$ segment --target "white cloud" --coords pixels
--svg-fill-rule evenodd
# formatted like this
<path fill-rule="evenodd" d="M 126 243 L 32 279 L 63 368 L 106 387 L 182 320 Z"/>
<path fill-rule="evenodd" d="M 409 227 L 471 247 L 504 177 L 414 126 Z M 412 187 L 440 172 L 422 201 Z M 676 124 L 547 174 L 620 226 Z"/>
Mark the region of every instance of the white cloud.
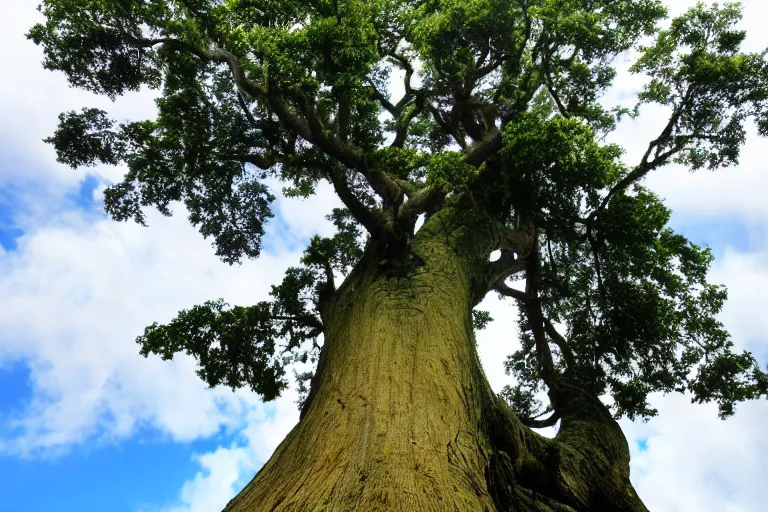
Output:
<path fill-rule="evenodd" d="M 621 422 L 632 451 L 632 479 L 638 492 L 651 511 L 762 511 L 768 499 L 768 489 L 763 485 L 768 465 L 764 454 L 768 453 L 768 439 L 764 434 L 764 426 L 768 418 L 768 400 L 739 404 L 736 415 L 724 421 L 717 419 L 717 407 L 713 404 L 692 404 L 686 395 L 655 396 L 652 404 L 659 409 L 659 415 L 646 423 Z M 721 259 L 716 261 L 710 275 L 710 281 L 728 284 L 730 297 L 720 317 L 732 335 L 737 350 L 748 349 L 753 351 L 762 365 L 768 364 L 767 322 L 763 311 L 768 299 L 768 244 L 763 244 L 748 255 L 729 248 Z M 645 451 L 639 448 L 641 441 L 647 444 Z"/>
<path fill-rule="evenodd" d="M 41 17 L 32 3 L 18 2 L 9 5 L 0 21 L 0 46 L 15 49 L 0 54 L 2 68 L 14 70 L 13 80 L 0 81 L 0 107 L 5 119 L 0 125 L 0 150 L 5 158 L 0 169 L 0 187 L 12 185 L 18 225 L 25 230 L 17 251 L 0 253 L 0 363 L 20 359 L 30 366 L 33 397 L 24 410 L 5 411 L 0 450 L 24 454 L 50 454 L 95 437 L 108 441 L 130 436 L 143 426 L 155 428 L 176 440 L 189 440 L 213 434 L 222 426 L 241 426 L 247 411 L 259 406 L 252 394 L 221 389 L 207 390 L 194 373 L 194 363 L 184 355 L 171 362 L 140 358 L 134 339 L 148 323 L 170 319 L 178 310 L 220 296 L 234 303 L 249 304 L 265 298 L 271 284 L 279 282 L 286 267 L 299 261 L 295 242 L 314 232 L 328 233 L 330 224 L 323 218 L 331 194 L 328 187 L 321 187 L 317 197 L 307 200 L 279 200 L 275 209 L 282 221 L 269 226 L 272 253 L 240 267 L 228 267 L 215 258 L 210 247 L 181 215 L 169 220 L 153 213 L 148 230 L 131 224 L 118 224 L 72 210 L 71 194 L 75 194 L 86 172 L 56 164 L 52 148 L 41 141 L 55 130 L 58 112 L 89 106 L 103 108 L 118 120 L 152 117 L 154 108 L 152 92 L 131 93 L 113 103 L 104 98 L 69 88 L 63 75 L 42 70 L 42 52 L 22 35 Z M 86 170 L 105 182 L 120 178 L 121 169 L 99 167 Z M 103 186 L 93 194 L 99 199 Z"/>
<path fill-rule="evenodd" d="M 251 411 L 246 419 L 247 426 L 240 434 L 240 440 L 228 447 L 220 446 L 213 451 L 195 455 L 194 459 L 202 470 L 184 484 L 179 495 L 179 503 L 166 508 L 164 512 L 207 512 L 221 510 L 226 504 L 250 479 L 271 454 L 297 421 L 299 413 L 295 403 L 297 397 L 294 392 L 289 391 L 275 401 L 262 408 Z"/>
<path fill-rule="evenodd" d="M 768 173 L 764 172 L 763 141 L 757 137 L 753 124 L 750 120 L 747 125 L 748 131 L 748 141 L 741 151 L 740 166 L 715 172 L 701 171 L 693 174 L 680 166 L 671 165 L 650 174 L 645 184 L 660 195 L 679 217 L 696 218 L 703 224 L 705 219 L 713 218 L 728 219 L 750 223 L 768 223 L 768 204 L 762 192 L 768 188 Z M 609 140 L 618 143 L 626 149 L 625 161 L 631 165 L 639 163 L 648 143 L 659 135 L 669 117 L 669 113 L 657 105 L 644 105 L 637 120 L 625 120 L 614 133 L 609 136 Z M 768 40 L 764 28 L 764 21 L 768 16 L 768 3 L 761 0 L 742 1 L 744 16 L 739 26 L 748 33 L 743 49 L 753 52 L 761 52 L 768 47 Z M 629 73 L 628 68 L 638 56 L 633 54 L 620 59 L 615 86 L 606 97 L 605 105 L 634 106 L 636 96 L 645 81 L 644 76 Z M 696 4 L 697 0 L 674 0 L 666 3 L 672 16 L 676 16 Z M 716 2 L 708 1 L 704 4 L 712 4 Z"/>
<path fill-rule="evenodd" d="M 183 355 L 172 362 L 141 358 L 133 339 L 152 321 L 167 321 L 180 310 L 209 299 L 221 297 L 236 304 L 250 304 L 266 298 L 270 285 L 278 283 L 286 266 L 297 261 L 298 253 L 264 254 L 259 261 L 234 268 L 219 263 L 209 245 L 181 216 L 168 219 L 152 214 L 150 229 L 102 220 L 95 222 L 72 215 L 70 220 L 55 227 L 44 227 L 21 238 L 17 252 L 6 253 L 0 261 L 0 358 L 23 359 L 30 365 L 35 399 L 14 423 L 16 433 L 4 449 L 25 452 L 62 447 L 79 442 L 94 434 L 122 437 L 132 434 L 139 425 L 147 423 L 181 441 L 212 434 L 222 425 L 238 424 L 243 408 L 255 401 L 246 394 L 235 395 L 225 389 L 207 390 L 195 375 L 193 362 Z"/>
<path fill-rule="evenodd" d="M 763 484 L 768 467 L 764 454 L 768 452 L 768 441 L 765 437 L 763 425 L 768 417 L 768 405 L 765 401 L 742 404 L 734 417 L 724 421 L 717 419 L 717 408 L 713 404 L 694 405 L 684 396 L 673 395 L 654 401 L 659 408 L 659 416 L 646 424 L 633 424 L 627 421 L 621 422 L 632 447 L 632 479 L 637 490 L 648 508 L 655 511 L 762 511 L 768 498 L 768 491 Z M 646 442 L 646 450 L 640 450 L 637 443 L 642 440 Z"/>

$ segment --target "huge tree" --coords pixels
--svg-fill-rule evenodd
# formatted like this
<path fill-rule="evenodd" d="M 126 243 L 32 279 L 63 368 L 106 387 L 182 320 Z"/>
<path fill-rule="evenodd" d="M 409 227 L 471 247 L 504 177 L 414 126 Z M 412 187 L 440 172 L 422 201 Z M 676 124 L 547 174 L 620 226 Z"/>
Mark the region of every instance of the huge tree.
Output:
<path fill-rule="evenodd" d="M 117 123 L 98 108 L 64 113 L 51 139 L 61 162 L 74 166 L 124 165 L 125 178 L 104 191 L 105 210 L 115 219 L 143 223 L 145 209 L 153 206 L 169 216 L 178 202 L 226 263 L 257 257 L 275 193 L 309 197 L 321 181 L 329 182 L 343 205 L 329 216 L 338 230 L 332 238 L 313 237 L 302 258 L 272 290 L 272 301 L 233 307 L 219 300 L 192 307 L 166 325 L 152 324 L 138 339 L 143 355 L 188 353 L 199 361 L 199 376 L 212 386 L 250 387 L 269 401 L 285 388 L 291 362 L 317 362 L 314 371 L 297 375 L 304 397 L 300 421 L 253 480 L 227 506 L 226 511 L 308 510 L 563 511 L 646 511 L 629 480 L 629 448 L 616 419 L 653 416 L 649 393 L 686 392 L 697 402 L 717 401 L 722 417 L 733 414 L 735 403 L 767 395 L 768 378 L 750 353 L 737 353 L 717 317 L 727 293 L 706 280 L 712 254 L 667 227 L 670 212 L 643 182 L 645 176 L 675 162 L 696 170 L 736 165 L 748 122 L 768 135 L 768 64 L 764 54 L 743 53 L 738 5 L 697 6 L 671 21 L 659 0 L 43 0 L 44 22 L 31 28 L 28 36 L 44 50 L 46 68 L 64 72 L 72 85 L 112 98 L 144 87 L 158 91 L 156 119 Z M 513 382 L 500 396 L 490 389 L 476 354 L 475 332 L 492 319 L 475 308 L 488 293 L 509 297 L 518 306 L 520 345 L 506 363 Z M 638 162 L 626 162 L 621 148 L 604 141 L 622 118 L 636 116 L 645 103 L 660 106 L 669 116 Z M 614 79 L 617 56 L 636 56 L 632 71 L 648 76 L 634 109 L 613 108 L 601 98 Z M 553 440 L 535 433 L 535 428 L 559 425 Z"/>

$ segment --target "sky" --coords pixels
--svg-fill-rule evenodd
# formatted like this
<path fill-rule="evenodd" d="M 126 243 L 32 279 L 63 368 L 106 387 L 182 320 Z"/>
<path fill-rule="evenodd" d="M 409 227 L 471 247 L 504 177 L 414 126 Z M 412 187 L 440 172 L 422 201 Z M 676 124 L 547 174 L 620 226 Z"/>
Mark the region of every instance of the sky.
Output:
<path fill-rule="evenodd" d="M 63 75 L 42 70 L 40 51 L 22 35 L 39 18 L 32 0 L 5 2 L 0 27 L 0 68 L 6 71 L 0 83 L 0 496 L 0 512 L 209 512 L 221 509 L 259 468 L 298 419 L 294 391 L 266 405 L 248 390 L 210 389 L 196 377 L 194 361 L 182 356 L 170 361 L 140 357 L 134 339 L 148 323 L 168 321 L 180 310 L 219 296 L 233 304 L 248 305 L 266 298 L 270 285 L 279 283 L 285 269 L 296 261 L 312 233 L 331 234 L 332 226 L 319 214 L 339 205 L 328 186 L 308 200 L 278 200 L 261 259 L 232 267 L 221 262 L 180 210 L 171 219 L 150 212 L 148 228 L 107 220 L 99 205 L 104 186 L 119 179 L 124 169 L 99 167 L 75 171 L 56 163 L 53 149 L 41 141 L 55 130 L 58 113 L 87 106 L 106 109 L 117 119 L 151 118 L 154 108 L 150 93 L 129 94 L 114 102 L 69 88 Z M 768 401 L 741 404 L 734 418 L 721 422 L 714 405 L 693 405 L 685 395 L 653 396 L 660 415 L 646 423 L 621 421 L 632 451 L 631 480 L 651 511 L 751 512 L 763 510 L 768 502 L 768 435 Z M 768 363 L 768 220 L 766 142 L 751 133 L 737 168 L 692 174 L 681 168 L 667 167 L 646 180 L 673 210 L 672 226 L 698 243 L 710 246 L 716 256 L 709 280 L 729 287 L 729 300 L 721 316 L 738 348 L 747 348 Z M 478 335 L 479 351 L 490 382 L 497 391 L 508 382 L 501 363 L 515 347 L 515 317 L 508 303 L 491 296 L 480 306 L 497 319 Z M 625 122 L 610 139 L 627 147 L 627 160 L 637 159 L 664 121 L 663 113 L 647 108 L 639 120 Z M 768 18 L 768 4 L 762 0 L 743 1 L 749 51 L 768 47 L 763 21 Z M 621 73 L 606 101 L 629 102 L 643 78 Z M 679 12 L 694 2 L 676 0 L 670 10 Z"/>

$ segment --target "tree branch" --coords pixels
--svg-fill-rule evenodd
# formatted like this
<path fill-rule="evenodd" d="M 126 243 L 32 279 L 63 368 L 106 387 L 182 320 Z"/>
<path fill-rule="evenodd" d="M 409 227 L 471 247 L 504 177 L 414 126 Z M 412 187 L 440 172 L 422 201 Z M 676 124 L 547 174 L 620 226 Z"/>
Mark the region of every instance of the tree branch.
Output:
<path fill-rule="evenodd" d="M 279 163 L 293 166 L 320 169 L 326 179 L 330 182 L 339 198 L 355 219 L 373 236 L 381 232 L 384 221 L 380 211 L 369 209 L 359 200 L 350 187 L 344 169 L 327 161 L 317 160 L 308 160 L 297 157 L 292 157 L 268 153 L 263 155 L 257 154 L 241 154 L 223 155 L 222 158 L 255 165 L 261 169 L 266 170 Z"/>
<path fill-rule="evenodd" d="M 555 410 L 549 417 L 543 420 L 539 420 L 527 418 L 521 418 L 522 423 L 530 428 L 538 429 L 550 427 L 555 426 L 561 418 L 561 411 Z"/>
<path fill-rule="evenodd" d="M 414 193 L 402 206 L 398 213 L 398 222 L 408 225 L 415 224 L 415 221 L 419 214 L 426 212 L 438 204 L 444 199 L 446 194 L 440 187 L 433 185 L 427 185 Z"/>
<path fill-rule="evenodd" d="M 405 71 L 404 84 L 405 95 L 401 102 L 406 98 L 412 95 L 413 91 L 411 83 L 412 77 L 414 73 L 414 69 L 410 61 L 403 55 L 392 52 L 388 52 L 386 55 L 390 57 L 391 61 L 396 65 Z"/>
<path fill-rule="evenodd" d="M 369 80 L 369 83 L 372 89 L 375 98 L 382 106 L 386 110 L 396 119 L 401 114 L 394 104 L 380 91 L 378 89 L 373 82 Z"/>
<path fill-rule="evenodd" d="M 564 405 L 561 387 L 561 377 L 555 366 L 551 351 L 546 337 L 545 320 L 542 309 L 538 286 L 539 258 L 539 246 L 538 233 L 535 225 L 532 225 L 531 253 L 526 263 L 526 283 L 524 292 L 519 292 L 510 288 L 504 283 L 497 283 L 497 289 L 501 289 L 503 294 L 516 297 L 521 300 L 527 314 L 528 322 L 534 339 L 536 360 L 539 366 L 540 377 L 549 389 L 549 395 L 552 406 L 555 411 L 561 411 Z"/>
<path fill-rule="evenodd" d="M 552 323 L 548 318 L 544 318 L 545 329 L 548 335 L 559 348 L 568 368 L 573 371 L 577 365 L 572 351 L 566 339 L 557 331 Z"/>
<path fill-rule="evenodd" d="M 384 220 L 381 215 L 377 215 L 375 210 L 371 210 L 364 205 L 355 195 L 350 188 L 344 169 L 328 166 L 327 173 L 327 178 L 331 183 L 337 195 L 356 220 L 374 237 L 378 237 L 383 233 L 384 225 Z"/>
<path fill-rule="evenodd" d="M 591 227 L 587 226 L 587 236 L 591 249 L 595 266 L 596 275 L 598 286 L 598 291 L 600 294 L 601 308 L 604 312 L 606 303 L 605 290 L 602 275 L 602 269 L 596 241 L 592 234 Z"/>
<path fill-rule="evenodd" d="M 694 88 L 689 86 L 678 108 L 674 111 L 665 127 L 657 138 L 650 142 L 644 155 L 639 165 L 617 183 L 608 193 L 594 212 L 588 218 L 593 221 L 601 211 L 605 208 L 612 197 L 638 181 L 652 171 L 666 163 L 671 156 L 681 150 L 683 146 L 679 142 L 667 151 L 659 153 L 662 144 L 669 141 L 675 127 L 693 99 Z M 652 154 L 654 159 L 649 160 Z"/>
<path fill-rule="evenodd" d="M 496 282 L 493 289 L 502 295 L 513 298 L 519 301 L 524 304 L 527 300 L 527 295 L 522 291 L 514 289 L 509 286 L 503 282 Z"/>
<path fill-rule="evenodd" d="M 547 65 L 544 74 L 545 78 L 544 82 L 550 95 L 555 102 L 561 115 L 568 120 L 571 117 L 559 96 L 553 84 L 548 66 Z"/>
<path fill-rule="evenodd" d="M 443 130 L 447 134 L 453 137 L 454 141 L 464 150 L 468 149 L 466 142 L 462 136 L 449 122 L 445 120 L 442 113 L 438 109 L 431 105 L 426 107 L 435 121 Z"/>
<path fill-rule="evenodd" d="M 375 192 L 381 197 L 385 204 L 394 205 L 398 204 L 402 196 L 402 190 L 396 182 L 386 173 L 376 169 L 369 169 L 365 156 L 361 150 L 327 133 L 311 107 L 308 100 L 302 93 L 297 93 L 298 100 L 306 119 L 301 119 L 291 112 L 283 103 L 273 96 L 267 97 L 271 105 L 280 119 L 285 123 L 293 126 L 297 134 L 312 144 L 325 154 L 333 158 L 346 167 L 358 171 L 369 183 Z"/>
<path fill-rule="evenodd" d="M 419 107 L 418 105 L 413 105 L 411 109 L 406 108 L 398 117 L 395 122 L 397 127 L 396 130 L 396 135 L 390 146 L 396 148 L 402 148 L 406 140 L 411 122 L 423 111 L 423 107 Z"/>
<path fill-rule="evenodd" d="M 240 91 L 237 92 L 238 103 L 247 119 L 253 128 L 257 128 L 258 124 L 247 105 Z"/>
<path fill-rule="evenodd" d="M 274 320 L 285 321 L 294 321 L 302 323 L 309 327 L 322 330 L 324 326 L 323 325 L 322 321 L 313 315 L 306 315 L 299 317 L 293 316 L 271 315 L 270 314 L 270 318 Z"/>
<path fill-rule="evenodd" d="M 500 67 L 503 63 L 511 58 L 510 56 L 506 55 L 501 55 L 501 56 L 491 61 L 484 66 L 478 67 L 475 72 L 474 77 L 475 80 L 478 80 L 486 76 L 494 71 Z"/>
<path fill-rule="evenodd" d="M 495 289 L 499 286 L 503 291 L 506 287 L 512 290 L 504 281 L 513 274 L 526 270 L 527 260 L 516 256 L 516 251 L 511 249 L 502 249 L 500 259 L 490 263 L 488 272 L 489 276 L 488 282 L 491 283 L 491 288 Z"/>
<path fill-rule="evenodd" d="M 139 47 L 149 47 L 161 44 L 166 45 L 170 48 L 188 52 L 203 60 L 224 63 L 228 65 L 238 88 L 252 97 L 266 101 L 281 121 L 299 136 L 303 138 L 329 156 L 335 159 L 345 166 L 361 173 L 386 203 L 397 204 L 403 194 L 401 188 L 384 172 L 368 169 L 365 157 L 361 150 L 333 136 L 328 135 L 305 96 L 299 92 L 296 96 L 306 118 L 302 119 L 292 112 L 281 98 L 274 94 L 270 94 L 266 87 L 248 79 L 244 68 L 234 54 L 222 48 L 215 48 L 207 50 L 201 50 L 181 41 L 172 38 L 150 39 L 140 39 L 126 34 L 127 39 Z"/>
<path fill-rule="evenodd" d="M 349 131 L 350 108 L 348 98 L 344 89 L 340 87 L 334 86 L 332 89 L 332 94 L 337 98 L 337 119 L 339 138 L 342 142 L 347 142 Z"/>
<path fill-rule="evenodd" d="M 464 162 L 477 168 L 502 148 L 502 136 L 500 131 L 495 127 L 487 133 L 485 137 L 468 148 Z"/>

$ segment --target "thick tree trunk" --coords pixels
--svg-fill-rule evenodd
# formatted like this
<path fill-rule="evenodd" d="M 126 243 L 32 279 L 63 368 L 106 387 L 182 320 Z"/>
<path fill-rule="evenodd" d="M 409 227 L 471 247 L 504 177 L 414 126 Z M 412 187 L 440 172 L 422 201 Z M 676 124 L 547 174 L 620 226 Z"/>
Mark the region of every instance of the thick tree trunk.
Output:
<path fill-rule="evenodd" d="M 491 390 L 477 359 L 470 316 L 482 282 L 480 272 L 496 242 L 493 230 L 473 228 L 446 215 L 428 220 L 395 266 L 381 260 L 384 249 L 370 246 L 362 262 L 324 309 L 325 343 L 307 406 L 301 419 L 258 474 L 226 507 L 226 512 L 301 511 L 441 511 L 562 510 L 645 510 L 628 481 L 628 450 L 622 433 L 601 405 L 575 392 L 557 440 L 547 440 L 525 428 Z"/>

